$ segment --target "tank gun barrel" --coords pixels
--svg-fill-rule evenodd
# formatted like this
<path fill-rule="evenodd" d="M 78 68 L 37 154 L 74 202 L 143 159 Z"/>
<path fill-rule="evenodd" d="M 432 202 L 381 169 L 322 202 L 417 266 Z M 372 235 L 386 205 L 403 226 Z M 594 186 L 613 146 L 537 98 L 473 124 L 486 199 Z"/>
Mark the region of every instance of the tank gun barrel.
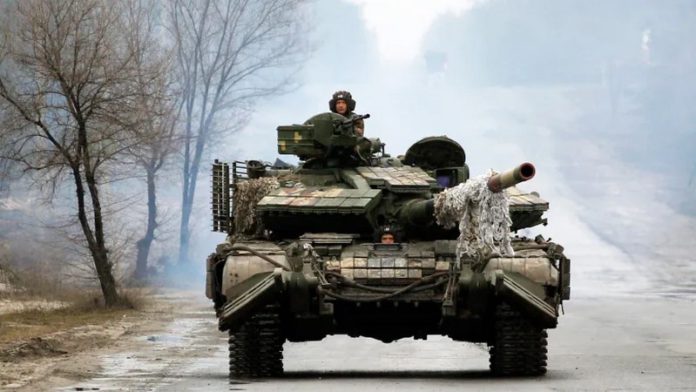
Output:
<path fill-rule="evenodd" d="M 533 164 L 528 162 L 525 162 L 510 170 L 492 176 L 488 179 L 487 186 L 490 191 L 495 193 L 500 192 L 505 189 L 516 185 L 522 182 L 527 181 L 533 178 L 535 174 L 535 168 Z"/>
<path fill-rule="evenodd" d="M 421 227 L 429 224 L 434 221 L 434 199 L 415 199 L 408 202 L 401 207 L 398 213 L 398 219 L 400 224 L 405 227 Z"/>
<path fill-rule="evenodd" d="M 405 227 L 422 227 L 430 224 L 435 221 L 434 210 L 435 199 L 416 199 L 408 201 L 402 205 L 397 214 L 399 223 Z M 505 189 L 533 178 L 535 174 L 535 168 L 533 164 L 525 162 L 510 170 L 493 175 L 488 179 L 487 188 L 492 192 L 500 192 Z"/>

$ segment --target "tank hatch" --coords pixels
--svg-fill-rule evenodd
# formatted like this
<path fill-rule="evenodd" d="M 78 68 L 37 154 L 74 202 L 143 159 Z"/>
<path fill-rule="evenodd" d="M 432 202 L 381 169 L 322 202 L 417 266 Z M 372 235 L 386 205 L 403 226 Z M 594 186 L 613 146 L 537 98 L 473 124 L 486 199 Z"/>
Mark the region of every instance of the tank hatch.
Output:
<path fill-rule="evenodd" d="M 459 143 L 445 136 L 439 136 L 435 137 L 426 137 L 413 144 L 407 151 L 402 162 L 407 165 L 420 167 L 426 170 L 433 170 L 439 168 L 464 166 L 466 159 L 465 152 Z"/>

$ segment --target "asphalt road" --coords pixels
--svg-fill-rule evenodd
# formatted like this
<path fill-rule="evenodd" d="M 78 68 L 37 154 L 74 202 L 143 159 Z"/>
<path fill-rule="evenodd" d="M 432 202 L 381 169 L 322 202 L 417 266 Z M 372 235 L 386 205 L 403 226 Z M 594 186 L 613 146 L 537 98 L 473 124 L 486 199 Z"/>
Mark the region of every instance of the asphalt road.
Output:
<path fill-rule="evenodd" d="M 678 298 L 672 294 L 615 292 L 600 296 L 582 296 L 567 303 L 558 328 L 549 332 L 549 363 L 547 376 L 535 378 L 495 379 L 488 374 L 488 355 L 485 346 L 456 342 L 440 336 L 430 337 L 427 341 L 403 340 L 389 344 L 370 339 L 335 336 L 320 342 L 302 343 L 286 343 L 284 347 L 286 375 L 282 378 L 253 381 L 228 380 L 226 336 L 218 331 L 210 304 L 197 300 L 183 302 L 176 321 L 158 335 L 135 337 L 130 351 L 106 354 L 94 359 L 101 362 L 101 371 L 95 377 L 61 390 L 94 390 L 223 391 L 230 390 L 269 391 L 309 391 L 313 390 L 348 391 L 460 390 L 465 389 L 537 391 L 542 390 L 596 391 L 601 390 L 693 390 L 696 386 L 696 309 L 693 297 Z"/>

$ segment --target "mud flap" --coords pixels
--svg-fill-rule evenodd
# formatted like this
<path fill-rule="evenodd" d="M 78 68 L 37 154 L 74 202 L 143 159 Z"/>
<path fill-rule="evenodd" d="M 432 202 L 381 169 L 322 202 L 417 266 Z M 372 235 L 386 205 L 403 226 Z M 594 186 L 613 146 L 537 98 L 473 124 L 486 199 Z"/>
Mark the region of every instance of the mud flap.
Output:
<path fill-rule="evenodd" d="M 253 315 L 255 311 L 273 302 L 278 294 L 283 290 L 284 284 L 283 285 L 282 270 L 277 267 L 275 270 L 243 293 L 224 305 L 220 313 L 219 320 L 219 328 L 221 331 L 230 330 L 234 332 L 246 321 Z"/>
<path fill-rule="evenodd" d="M 521 284 L 516 281 L 513 277 L 506 274 L 498 269 L 492 278 L 492 283 L 495 288 L 496 295 L 502 297 L 507 302 L 529 316 L 531 321 L 538 326 L 545 328 L 554 328 L 557 324 L 557 312 L 555 308 L 547 303 Z"/>

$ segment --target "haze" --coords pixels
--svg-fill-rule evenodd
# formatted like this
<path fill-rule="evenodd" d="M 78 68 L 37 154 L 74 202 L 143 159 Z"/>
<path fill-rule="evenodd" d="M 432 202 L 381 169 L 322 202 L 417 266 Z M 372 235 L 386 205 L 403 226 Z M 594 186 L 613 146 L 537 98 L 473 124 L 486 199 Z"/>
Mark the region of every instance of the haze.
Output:
<path fill-rule="evenodd" d="M 549 226 L 521 234 L 550 236 L 565 246 L 574 263 L 575 291 L 589 290 L 589 281 L 606 281 L 606 286 L 618 292 L 638 288 L 659 291 L 662 280 L 680 281 L 685 290 L 696 283 L 694 276 L 696 220 L 696 90 L 696 3 L 690 1 L 613 0 L 561 1 L 526 0 L 416 1 L 319 0 L 309 3 L 306 16 L 314 51 L 296 75 L 296 89 L 258 102 L 248 126 L 215 146 L 205 159 L 274 161 L 277 157 L 276 126 L 302 122 L 314 114 L 328 110 L 328 101 L 334 90 L 350 90 L 357 101 L 356 112 L 372 114 L 366 125 L 367 137 L 380 137 L 392 155 L 402 155 L 412 143 L 428 135 L 448 135 L 464 146 L 472 175 L 482 174 L 489 169 L 504 170 L 527 160 L 537 166 L 537 177 L 521 188 L 538 192 L 551 203 Z M 208 165 L 204 169 L 196 196 L 191 255 L 199 264 L 202 284 L 205 258 L 225 236 L 210 232 Z M 180 172 L 174 170 L 165 176 L 159 201 L 165 214 L 162 224 L 170 229 L 159 236 L 160 255 L 176 249 L 177 210 L 180 205 Z M 12 186 L 10 195 L 1 201 L 3 210 L 32 210 L 22 186 Z M 676 267 L 663 274 L 655 264 L 670 263 Z M 284 161 L 297 162 L 293 156 L 280 156 Z M 138 210 L 129 211 L 138 223 Z"/>
<path fill-rule="evenodd" d="M 406 2 L 353 0 L 344 2 L 318 1 L 311 6 L 316 52 L 300 73 L 302 86 L 295 91 L 260 104 L 249 126 L 214 155 L 226 159 L 276 159 L 275 128 L 278 124 L 302 122 L 313 114 L 325 110 L 332 91 L 343 89 L 351 91 L 357 100 L 356 112 L 372 114 L 365 127 L 369 137 L 380 137 L 393 155 L 403 154 L 412 143 L 428 135 L 448 135 L 464 145 L 472 174 L 481 174 L 490 168 L 502 170 L 527 160 L 537 165 L 538 177 L 521 188 L 536 190 L 551 203 L 549 226 L 538 231 L 563 243 L 576 263 L 576 289 L 582 291 L 588 280 L 622 276 L 619 288 L 644 284 L 646 274 L 658 280 L 676 278 L 655 273 L 654 263 L 669 262 L 678 266 L 679 275 L 692 269 L 695 261 L 696 207 L 696 69 L 696 4 L 689 1 L 476 1 Z M 605 256 L 601 259 L 583 257 L 590 250 Z M 686 288 L 696 281 L 683 282 Z"/>

